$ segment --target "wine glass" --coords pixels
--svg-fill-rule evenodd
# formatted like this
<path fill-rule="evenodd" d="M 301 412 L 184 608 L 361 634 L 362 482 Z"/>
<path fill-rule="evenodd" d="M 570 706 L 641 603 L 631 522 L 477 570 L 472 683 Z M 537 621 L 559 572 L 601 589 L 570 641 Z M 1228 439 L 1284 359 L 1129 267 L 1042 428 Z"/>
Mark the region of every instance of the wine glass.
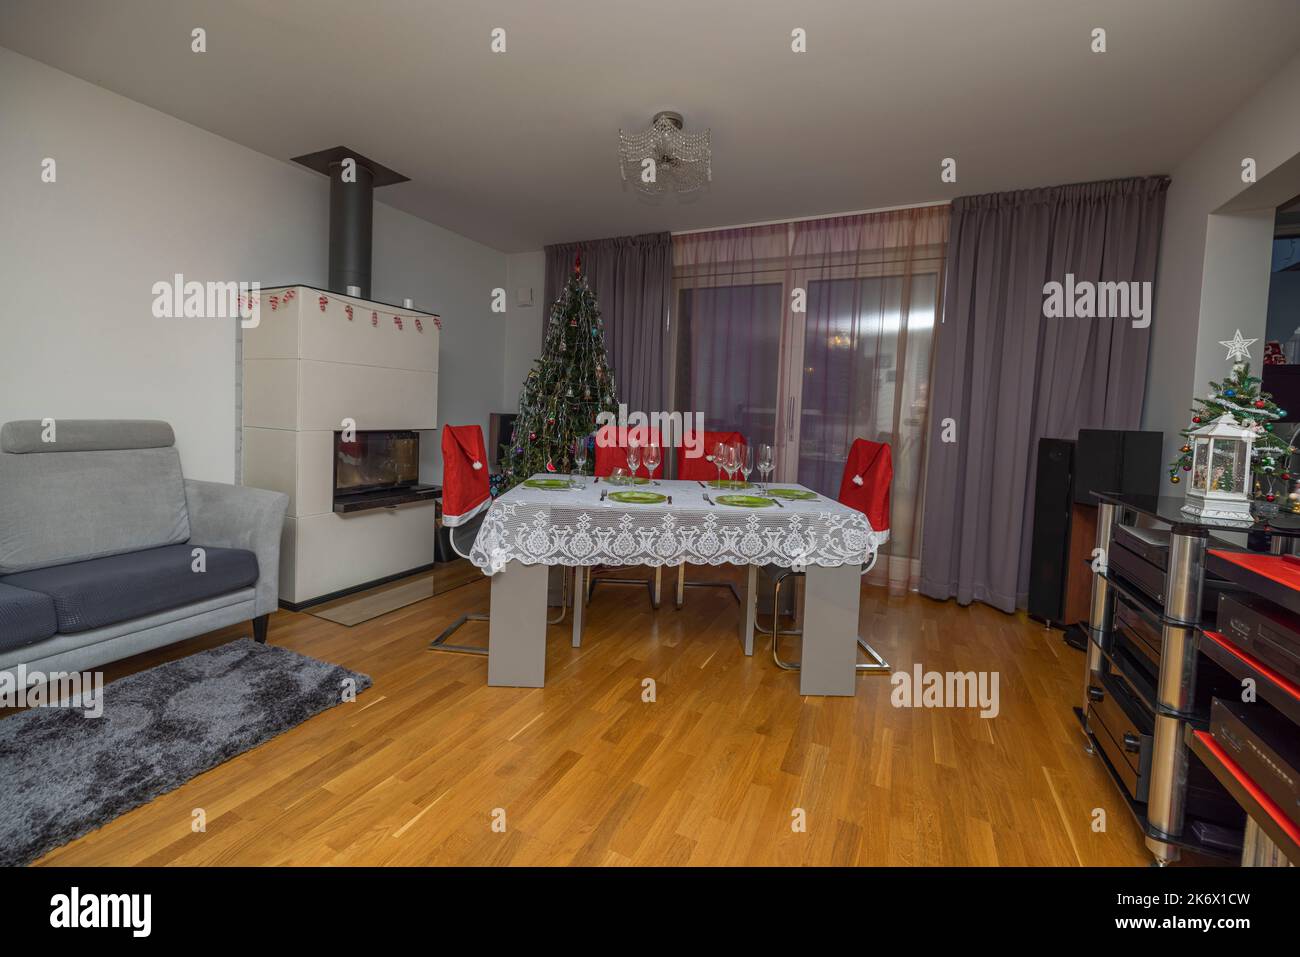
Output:
<path fill-rule="evenodd" d="M 660 464 L 661 460 L 661 450 L 658 444 L 652 441 L 645 449 L 643 455 L 643 460 L 647 470 L 648 477 L 653 479 L 654 472 Z"/>
<path fill-rule="evenodd" d="M 754 468 L 754 452 L 750 445 L 746 444 L 740 448 L 740 455 L 739 468 L 747 485 L 749 484 L 748 480 Z"/>
<path fill-rule="evenodd" d="M 641 458 L 641 451 L 635 440 L 629 440 L 627 451 L 627 458 L 631 479 L 635 481 Z"/>
<path fill-rule="evenodd" d="M 575 442 L 573 454 L 573 460 L 578 474 L 581 475 L 585 474 L 585 468 L 588 450 L 587 445 L 587 436 L 583 435 Z"/>
<path fill-rule="evenodd" d="M 628 470 L 622 467 L 613 467 L 607 481 L 611 484 L 616 485 L 626 484 L 628 480 Z"/>
<path fill-rule="evenodd" d="M 727 473 L 729 487 L 735 488 L 734 474 L 737 470 L 739 466 L 739 445 L 733 442 L 726 445 L 725 456 L 724 469 Z"/>
<path fill-rule="evenodd" d="M 721 488 L 721 472 L 726 460 L 726 443 L 718 442 L 713 449 L 712 458 L 717 470 L 717 476 L 715 484 Z"/>
<path fill-rule="evenodd" d="M 764 484 L 764 494 L 767 491 L 766 486 L 768 480 L 768 476 L 773 472 L 774 468 L 773 449 L 769 443 L 761 443 L 758 448 L 758 460 L 757 465 Z"/>

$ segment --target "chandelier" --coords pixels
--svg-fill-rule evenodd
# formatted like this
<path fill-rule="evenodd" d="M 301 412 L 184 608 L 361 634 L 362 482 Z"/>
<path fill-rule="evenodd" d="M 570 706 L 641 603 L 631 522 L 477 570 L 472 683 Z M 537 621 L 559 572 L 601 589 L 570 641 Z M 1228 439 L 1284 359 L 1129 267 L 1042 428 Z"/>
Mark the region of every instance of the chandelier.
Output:
<path fill-rule="evenodd" d="M 621 175 L 624 182 L 644 193 L 654 195 L 667 193 L 690 194 L 705 188 L 711 181 L 710 130 L 688 134 L 683 131 L 683 117 L 676 112 L 662 111 L 654 115 L 649 129 L 630 133 L 619 129 Z"/>

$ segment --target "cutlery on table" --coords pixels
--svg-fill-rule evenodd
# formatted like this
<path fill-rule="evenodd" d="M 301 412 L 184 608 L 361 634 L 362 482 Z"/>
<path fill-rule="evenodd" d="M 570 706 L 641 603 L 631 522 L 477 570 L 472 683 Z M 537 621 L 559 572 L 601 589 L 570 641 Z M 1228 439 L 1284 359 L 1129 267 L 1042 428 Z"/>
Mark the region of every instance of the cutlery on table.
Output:
<path fill-rule="evenodd" d="M 778 497 L 773 497 L 772 499 L 779 508 L 785 508 Z"/>
<path fill-rule="evenodd" d="M 703 496 L 704 500 L 711 506 L 715 504 L 710 497 L 706 491 Z"/>
<path fill-rule="evenodd" d="M 673 504 L 673 500 L 671 495 L 667 495 L 667 504 L 671 505 Z"/>
<path fill-rule="evenodd" d="M 705 482 L 697 480 L 700 487 L 706 489 L 707 491 L 708 486 Z"/>
<path fill-rule="evenodd" d="M 600 501 L 604 502 L 608 493 L 607 490 L 601 490 Z"/>

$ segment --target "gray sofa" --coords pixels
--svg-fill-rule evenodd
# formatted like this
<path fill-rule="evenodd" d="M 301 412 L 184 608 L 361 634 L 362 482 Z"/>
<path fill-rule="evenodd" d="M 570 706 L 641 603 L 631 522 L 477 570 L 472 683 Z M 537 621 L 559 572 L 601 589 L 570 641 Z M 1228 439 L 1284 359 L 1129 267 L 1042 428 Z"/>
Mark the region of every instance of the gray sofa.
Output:
<path fill-rule="evenodd" d="M 81 671 L 240 622 L 252 621 L 255 639 L 265 642 L 269 614 L 277 608 L 280 538 L 288 497 L 279 492 L 184 479 L 171 425 L 165 422 L 120 420 L 57 420 L 52 436 L 35 420 L 10 422 L 0 427 L 0 671 Z"/>

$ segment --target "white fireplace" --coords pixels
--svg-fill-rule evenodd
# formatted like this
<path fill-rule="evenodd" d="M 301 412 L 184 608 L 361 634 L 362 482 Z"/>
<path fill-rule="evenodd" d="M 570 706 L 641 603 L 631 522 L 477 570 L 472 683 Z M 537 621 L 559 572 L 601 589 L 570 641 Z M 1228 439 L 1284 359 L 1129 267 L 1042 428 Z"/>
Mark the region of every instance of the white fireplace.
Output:
<path fill-rule="evenodd" d="M 337 433 L 436 429 L 440 319 L 433 314 L 303 286 L 262 289 L 259 325 L 243 331 L 243 483 L 283 491 L 290 496 L 281 553 L 280 596 L 285 604 L 297 606 L 433 564 L 436 534 L 436 503 L 431 496 L 375 494 L 370 507 L 335 510 Z"/>

